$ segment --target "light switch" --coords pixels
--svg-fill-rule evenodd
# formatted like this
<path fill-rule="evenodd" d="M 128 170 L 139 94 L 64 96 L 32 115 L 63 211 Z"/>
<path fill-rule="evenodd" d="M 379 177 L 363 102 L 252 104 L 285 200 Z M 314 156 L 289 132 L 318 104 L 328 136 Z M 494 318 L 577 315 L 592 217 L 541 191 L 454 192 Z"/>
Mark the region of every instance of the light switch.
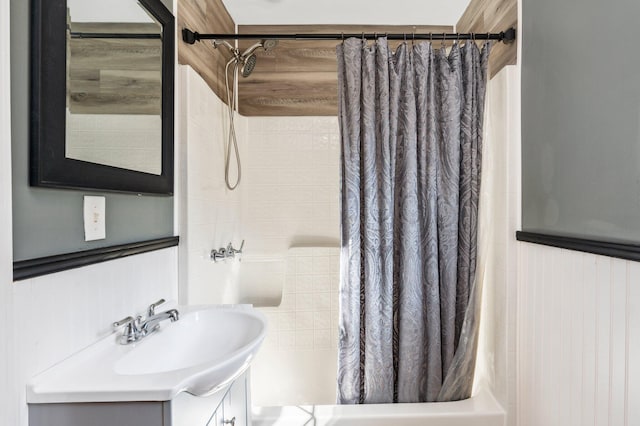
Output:
<path fill-rule="evenodd" d="M 106 238 L 105 213 L 105 197 L 101 196 L 84 196 L 84 223 L 85 241 L 97 240 Z"/>

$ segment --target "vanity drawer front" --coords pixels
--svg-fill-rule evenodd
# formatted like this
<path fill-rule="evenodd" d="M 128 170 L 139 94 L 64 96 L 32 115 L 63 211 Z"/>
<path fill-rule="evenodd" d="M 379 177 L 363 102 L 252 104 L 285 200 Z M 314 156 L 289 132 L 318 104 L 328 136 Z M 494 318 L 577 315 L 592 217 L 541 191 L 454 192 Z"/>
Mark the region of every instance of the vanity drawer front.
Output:
<path fill-rule="evenodd" d="M 29 426 L 84 426 L 88 425 L 97 426 L 170 426 L 170 421 L 167 406 L 162 402 L 119 402 L 115 403 L 68 403 L 46 404 L 29 404 Z"/>

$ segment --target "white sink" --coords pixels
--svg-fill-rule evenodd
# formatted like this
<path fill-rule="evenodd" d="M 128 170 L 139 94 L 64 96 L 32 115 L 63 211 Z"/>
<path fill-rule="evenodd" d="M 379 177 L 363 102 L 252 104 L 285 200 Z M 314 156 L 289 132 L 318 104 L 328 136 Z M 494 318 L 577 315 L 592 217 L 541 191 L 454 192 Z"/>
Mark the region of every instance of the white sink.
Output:
<path fill-rule="evenodd" d="M 190 382 L 185 384 L 185 390 L 199 396 L 216 390 L 243 372 L 248 366 L 251 359 L 259 347 L 265 335 L 266 323 L 264 317 L 253 310 L 223 309 L 205 309 L 182 315 L 179 321 L 166 324 L 164 328 L 140 341 L 134 349 L 115 363 L 114 370 L 118 375 L 152 375 L 180 370 L 193 371 L 198 375 Z"/>
<path fill-rule="evenodd" d="M 76 354 L 37 376 L 32 380 L 27 389 L 27 403 L 133 401 L 153 401 L 170 400 L 177 394 L 184 391 L 198 396 L 210 394 L 227 385 L 246 370 L 263 341 L 266 331 L 266 318 L 254 308 L 243 306 L 230 307 L 209 306 L 195 308 L 179 307 L 180 319 L 175 322 L 164 321 L 159 331 L 134 344 L 119 345 L 113 335 Z"/>

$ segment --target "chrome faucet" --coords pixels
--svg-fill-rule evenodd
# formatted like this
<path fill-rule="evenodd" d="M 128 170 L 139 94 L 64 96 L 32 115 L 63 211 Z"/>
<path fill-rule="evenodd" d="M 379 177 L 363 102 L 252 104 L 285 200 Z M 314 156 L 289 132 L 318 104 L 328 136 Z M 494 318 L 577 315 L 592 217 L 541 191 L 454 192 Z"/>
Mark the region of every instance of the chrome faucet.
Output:
<path fill-rule="evenodd" d="M 114 327 L 124 326 L 123 332 L 119 339 L 119 343 L 124 345 L 138 341 L 158 330 L 160 326 L 160 322 L 168 319 L 174 322 L 179 320 L 179 313 L 176 309 L 172 309 L 156 314 L 155 308 L 165 302 L 164 298 L 150 305 L 147 311 L 147 316 L 144 320 L 141 315 L 134 318 L 130 316 L 113 323 Z"/>
<path fill-rule="evenodd" d="M 210 258 L 215 262 L 219 261 L 220 260 L 225 260 L 227 257 L 226 249 L 225 248 L 221 248 L 217 250 L 213 249 L 210 254 Z"/>
<path fill-rule="evenodd" d="M 241 245 L 239 249 L 234 248 L 231 241 L 226 248 L 213 249 L 210 253 L 210 258 L 215 262 L 229 258 L 235 258 L 235 254 L 242 254 L 244 243 L 243 239 Z"/>
<path fill-rule="evenodd" d="M 139 327 L 143 334 L 145 336 L 154 332 L 159 328 L 160 322 L 169 319 L 173 322 L 177 321 L 179 318 L 179 312 L 175 309 L 171 309 L 164 312 L 159 313 L 148 317 L 140 323 Z"/>

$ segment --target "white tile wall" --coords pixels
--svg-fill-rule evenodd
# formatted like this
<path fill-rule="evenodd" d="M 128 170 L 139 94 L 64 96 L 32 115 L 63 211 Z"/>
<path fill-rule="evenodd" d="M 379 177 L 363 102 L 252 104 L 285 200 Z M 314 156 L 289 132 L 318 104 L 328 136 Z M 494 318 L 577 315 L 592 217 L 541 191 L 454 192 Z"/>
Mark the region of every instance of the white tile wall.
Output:
<path fill-rule="evenodd" d="M 252 366 L 252 397 L 254 405 L 263 406 L 311 404 L 331 404 L 335 402 L 338 316 L 339 248 L 290 248 L 287 257 L 287 267 L 285 285 L 282 303 L 278 308 L 261 308 L 269 320 L 270 327 L 264 343 Z"/>
<path fill-rule="evenodd" d="M 287 259 L 285 287 L 281 306 L 265 310 L 270 320 L 271 327 L 263 348 L 252 368 L 252 397 L 256 405 L 286 405 L 306 403 L 335 403 L 338 317 L 337 291 L 338 287 L 339 206 L 340 182 L 339 163 L 340 147 L 337 117 L 250 117 L 248 123 L 246 174 L 246 199 L 243 210 L 242 220 L 248 254 L 279 256 Z"/>
<path fill-rule="evenodd" d="M 161 146 L 161 117 L 157 115 L 131 115 L 111 114 L 107 115 L 91 114 L 71 114 L 67 108 L 66 149 L 66 157 L 118 167 L 136 170 L 154 174 L 160 174 L 162 169 Z"/>
<path fill-rule="evenodd" d="M 243 179 L 237 191 L 228 191 L 224 184 L 224 158 L 228 119 L 226 107 L 191 68 L 181 66 L 178 73 L 180 126 L 177 147 L 181 173 L 179 177 L 180 279 L 180 300 L 185 303 L 235 303 L 238 299 L 238 278 L 242 262 L 212 263 L 208 257 L 211 249 L 226 246 L 231 240 L 237 247 L 244 238 L 246 257 L 287 258 L 286 286 L 281 307 L 269 310 L 270 330 L 261 354 L 265 367 L 257 360 L 253 367 L 254 401 L 260 401 L 260 395 L 278 395 L 278 400 L 288 404 L 299 400 L 332 403 L 335 399 L 335 374 L 337 315 L 337 272 L 339 263 L 336 250 L 339 240 L 339 145 L 337 119 L 333 117 L 297 118 L 235 118 L 243 167 Z M 333 250 L 328 248 L 288 250 L 296 246 L 334 246 Z M 273 380 L 279 380 L 278 391 L 274 391 Z M 264 404 L 276 401 L 263 399 Z"/>
<path fill-rule="evenodd" d="M 247 247 L 252 253 L 285 254 L 288 247 L 297 246 L 339 245 L 339 222 L 340 144 L 337 117 L 250 117 L 248 122 L 247 153 L 245 163 L 246 202 L 242 218 Z"/>
<path fill-rule="evenodd" d="M 244 161 L 243 180 L 234 192 L 226 188 L 224 178 L 225 153 L 228 130 L 228 114 L 226 106 L 209 88 L 204 81 L 190 66 L 179 66 L 179 134 L 176 148 L 180 159 L 179 193 L 180 217 L 179 221 L 181 264 L 181 301 L 189 304 L 214 303 L 235 303 L 238 299 L 237 277 L 240 266 L 239 261 L 212 262 L 209 257 L 211 250 L 226 246 L 231 241 L 237 249 L 245 236 L 242 231 L 241 212 L 244 193 L 247 189 L 245 144 L 247 127 L 247 119 L 238 115 L 235 120 L 242 161 Z M 235 161 L 232 154 L 231 177 L 235 177 Z"/>
<path fill-rule="evenodd" d="M 515 409 L 517 390 L 516 376 L 517 366 L 516 349 L 517 260 L 515 233 L 519 227 L 520 171 L 519 122 L 520 99 L 519 92 L 519 69 L 513 66 L 505 68 L 489 82 L 483 157 L 483 172 L 481 190 L 479 228 L 479 270 L 482 274 L 484 283 L 480 341 L 476 377 L 476 387 L 488 386 L 507 412 L 507 424 L 516 425 Z"/>

